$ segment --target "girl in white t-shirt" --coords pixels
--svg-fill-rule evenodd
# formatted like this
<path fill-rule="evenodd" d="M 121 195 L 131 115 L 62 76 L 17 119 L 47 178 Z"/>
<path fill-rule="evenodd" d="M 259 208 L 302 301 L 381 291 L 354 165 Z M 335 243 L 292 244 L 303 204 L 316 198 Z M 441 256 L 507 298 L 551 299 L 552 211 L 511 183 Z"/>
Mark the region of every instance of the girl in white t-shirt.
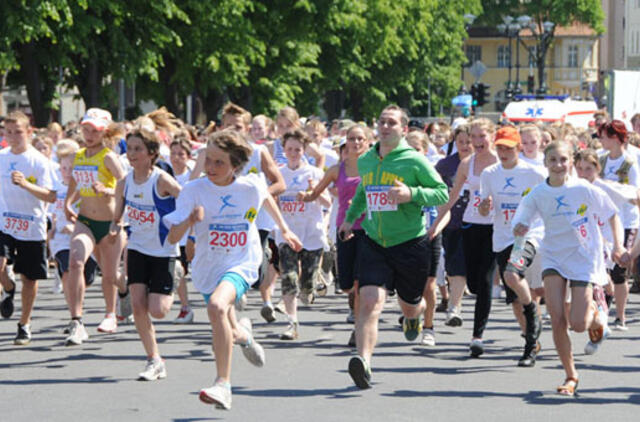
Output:
<path fill-rule="evenodd" d="M 565 142 L 553 142 L 545 148 L 545 164 L 549 172 L 547 181 L 538 185 L 520 202 L 512 223 L 515 236 L 524 236 L 535 217 L 539 215 L 544 222 L 545 232 L 540 247 L 546 303 L 551 318 L 554 343 L 566 374 L 566 379 L 557 389 L 558 394 L 574 396 L 578 383 L 578 374 L 574 362 L 568 330 L 569 326 L 576 332 L 588 331 L 590 340 L 595 344 L 603 340 L 604 327 L 593 299 L 592 284 L 599 276 L 603 263 L 603 246 L 597 216 L 611 226 L 614 243 L 612 256 L 617 262 L 624 253 L 622 245 L 622 227 L 614 205 L 605 192 L 582 179 L 568 177 L 572 162 L 570 147 Z M 568 286 L 571 288 L 571 309 L 568 321 L 564 311 L 564 304 Z"/>
<path fill-rule="evenodd" d="M 236 322 L 233 304 L 245 294 L 251 282 L 256 281 L 262 258 L 262 250 L 255 220 L 263 204 L 278 225 L 286 242 L 296 251 L 302 248 L 301 242 L 284 221 L 263 179 L 255 175 L 238 176 L 251 155 L 252 149 L 237 131 L 225 130 L 212 135 L 206 146 L 205 171 L 206 176 L 192 181 L 185 186 L 178 199 L 175 211 L 164 218 L 170 228 L 168 240 L 176 244 L 192 226 L 196 240 L 196 250 L 192 265 L 192 278 L 194 285 L 204 296 L 213 331 L 213 347 L 216 358 L 217 379 L 212 387 L 200 391 L 200 401 L 227 409 L 231 408 L 231 391 L 230 380 L 232 343 L 242 344 L 244 356 L 255 366 L 264 365 L 264 351 L 251 334 L 251 324 L 248 317 Z"/>
<path fill-rule="evenodd" d="M 277 231 L 276 236 L 280 259 L 280 278 L 284 304 L 289 323 L 287 329 L 279 336 L 283 340 L 293 340 L 298 338 L 299 325 L 297 315 L 297 297 L 299 293 L 304 304 L 312 303 L 315 284 L 319 275 L 321 259 L 326 246 L 326 234 L 322 207 L 330 207 L 330 199 L 326 190 L 313 202 L 300 201 L 297 197 L 298 192 L 313 188 L 323 178 L 323 171 L 302 161 L 304 151 L 311 140 L 302 130 L 294 130 L 283 135 L 283 147 L 288 164 L 280 169 L 286 185 L 285 192 L 279 196 L 280 209 L 285 221 L 302 242 L 303 250 L 295 251 L 286 243 L 284 238 Z"/>

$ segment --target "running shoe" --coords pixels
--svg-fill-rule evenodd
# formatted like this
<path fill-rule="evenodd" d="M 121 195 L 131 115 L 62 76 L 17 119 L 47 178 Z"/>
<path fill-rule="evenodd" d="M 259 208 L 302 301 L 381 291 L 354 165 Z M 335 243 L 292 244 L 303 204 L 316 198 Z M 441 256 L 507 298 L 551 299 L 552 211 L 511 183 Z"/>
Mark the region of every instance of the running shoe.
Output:
<path fill-rule="evenodd" d="M 30 343 L 32 337 L 30 324 L 22 325 L 19 322 L 18 325 L 17 334 L 14 340 L 14 345 L 26 345 Z"/>
<path fill-rule="evenodd" d="M 15 283 L 12 291 L 8 292 L 5 290 L 3 290 L 0 305 L 0 314 L 3 318 L 7 319 L 11 317 L 14 311 L 14 307 L 13 300 L 16 289 Z"/>
<path fill-rule="evenodd" d="M 248 338 L 246 344 L 240 344 L 243 354 L 248 361 L 253 365 L 259 367 L 263 367 L 265 363 L 265 352 L 262 346 L 254 339 L 252 332 L 252 324 L 249 318 L 243 317 L 237 323 L 247 331 Z"/>
<path fill-rule="evenodd" d="M 334 294 L 339 295 L 344 293 L 343 291 L 337 283 L 334 286 Z"/>
<path fill-rule="evenodd" d="M 327 295 L 328 289 L 328 283 L 327 285 L 321 276 L 318 281 L 318 284 L 315 289 L 315 294 L 320 297 L 323 297 Z"/>
<path fill-rule="evenodd" d="M 299 335 L 298 328 L 299 330 L 299 323 L 296 321 L 290 321 L 288 325 L 286 330 L 281 334 L 280 339 L 283 340 L 294 340 L 298 339 Z"/>
<path fill-rule="evenodd" d="M 470 356 L 476 358 L 480 356 L 484 353 L 484 347 L 482 339 L 472 339 L 471 343 L 470 344 Z"/>
<path fill-rule="evenodd" d="M 371 371 L 367 363 L 361 356 L 355 356 L 350 359 L 348 367 L 348 371 L 352 379 L 358 388 L 363 389 L 367 389 L 372 387 L 371 382 Z"/>
<path fill-rule="evenodd" d="M 54 282 L 52 286 L 52 293 L 55 294 L 59 294 L 63 293 L 63 289 L 62 282 L 57 270 L 53 272 L 55 277 Z"/>
<path fill-rule="evenodd" d="M 260 313 L 263 318 L 264 318 L 266 322 L 271 323 L 275 321 L 276 320 L 274 307 L 270 304 L 265 304 L 261 309 Z"/>
<path fill-rule="evenodd" d="M 457 327 L 462 326 L 463 322 L 462 318 L 456 309 L 452 309 L 447 312 L 447 316 L 445 320 L 445 325 L 448 326 L 453 327 Z"/>
<path fill-rule="evenodd" d="M 346 318 L 346 322 L 350 324 L 354 324 L 355 322 L 355 316 L 353 310 L 350 310 L 348 315 Z"/>
<path fill-rule="evenodd" d="M 286 314 L 286 308 L 283 300 L 281 300 L 275 305 L 274 310 L 277 312 L 284 314 Z"/>
<path fill-rule="evenodd" d="M 186 308 L 182 308 L 179 314 L 173 321 L 174 324 L 189 324 L 193 322 L 194 318 L 194 313 L 192 309 L 190 308 L 184 309 Z"/>
<path fill-rule="evenodd" d="M 203 403 L 215 405 L 216 409 L 230 410 L 232 402 L 231 386 L 227 383 L 217 382 L 211 387 L 206 389 L 202 389 L 199 394 L 199 398 Z"/>
<path fill-rule="evenodd" d="M 447 312 L 448 306 L 448 299 L 442 299 L 440 303 L 437 306 L 434 312 L 443 313 Z"/>
<path fill-rule="evenodd" d="M 122 297 L 118 294 L 117 315 L 118 321 L 123 321 L 130 317 L 133 313 L 131 301 L 131 295 L 128 289 L 126 295 Z"/>
<path fill-rule="evenodd" d="M 107 314 L 103 320 L 99 325 L 97 329 L 97 331 L 104 333 L 115 333 L 117 330 L 117 322 L 116 318 L 114 314 Z"/>
<path fill-rule="evenodd" d="M 355 330 L 352 330 L 347 345 L 349 347 L 356 347 L 356 341 Z"/>
<path fill-rule="evenodd" d="M 415 318 L 407 318 L 405 317 L 402 322 L 402 325 L 405 338 L 409 341 L 414 341 L 422 331 L 422 324 L 421 317 Z"/>
<path fill-rule="evenodd" d="M 625 322 L 622 322 L 621 319 L 617 318 L 616 318 L 613 325 L 613 330 L 618 331 L 626 331 L 629 329 L 628 328 Z"/>
<path fill-rule="evenodd" d="M 164 361 L 161 359 L 156 360 L 154 359 L 148 359 L 146 363 L 145 368 L 143 372 L 139 373 L 138 380 L 145 381 L 153 381 L 159 379 L 163 379 L 167 377 L 166 367 Z"/>
<path fill-rule="evenodd" d="M 80 321 L 76 320 L 71 320 L 67 329 L 69 334 L 65 341 L 65 346 L 79 345 L 89 338 L 89 336 L 85 327 Z"/>
<path fill-rule="evenodd" d="M 423 328 L 421 344 L 427 346 L 432 347 L 436 345 L 435 337 L 435 333 L 433 329 Z"/>
<path fill-rule="evenodd" d="M 537 343 L 526 343 L 524 349 L 523 355 L 518 362 L 518 367 L 534 367 L 536 359 L 536 353 Z"/>
<path fill-rule="evenodd" d="M 244 311 L 246 308 L 248 300 L 247 301 L 247 296 L 245 293 L 240 299 L 235 302 L 235 306 L 236 310 L 240 311 Z"/>

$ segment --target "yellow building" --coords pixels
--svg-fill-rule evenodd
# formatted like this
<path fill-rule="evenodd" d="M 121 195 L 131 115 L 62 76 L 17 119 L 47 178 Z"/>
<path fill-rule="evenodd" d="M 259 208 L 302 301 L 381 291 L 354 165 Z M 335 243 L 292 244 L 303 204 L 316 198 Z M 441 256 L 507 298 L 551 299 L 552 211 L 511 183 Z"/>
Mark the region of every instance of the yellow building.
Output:
<path fill-rule="evenodd" d="M 585 25 L 578 24 L 568 27 L 559 27 L 555 29 L 554 40 L 547 51 L 545 71 L 548 94 L 565 94 L 584 97 L 590 96 L 596 86 L 598 80 L 599 60 L 599 38 L 592 29 Z M 463 80 L 468 90 L 476 80 L 490 85 L 488 103 L 483 107 L 483 111 L 501 111 L 505 104 L 505 97 L 509 74 L 510 54 L 509 39 L 494 28 L 473 27 L 469 28 L 469 37 L 465 43 L 465 51 L 469 62 L 464 71 Z M 520 30 L 519 59 L 519 84 L 523 93 L 528 93 L 527 81 L 529 76 L 533 76 L 535 89 L 539 88 L 538 74 L 535 60 L 529 50 L 534 51 L 538 42 L 529 29 Z M 512 57 L 511 62 L 511 80 L 514 87 L 518 78 L 517 57 L 517 37 L 512 37 L 511 42 Z M 486 71 L 478 80 L 472 75 L 471 66 L 478 60 L 486 67 Z"/>

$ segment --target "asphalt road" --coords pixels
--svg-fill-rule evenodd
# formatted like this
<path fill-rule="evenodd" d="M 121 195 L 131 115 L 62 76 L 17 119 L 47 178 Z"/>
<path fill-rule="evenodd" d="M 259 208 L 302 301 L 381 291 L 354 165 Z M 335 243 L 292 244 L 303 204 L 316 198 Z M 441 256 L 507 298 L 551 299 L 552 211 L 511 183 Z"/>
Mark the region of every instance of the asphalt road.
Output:
<path fill-rule="evenodd" d="M 346 296 L 331 294 L 300 310 L 301 334 L 299 341 L 285 342 L 277 338 L 286 325 L 282 318 L 269 326 L 260 318 L 257 292 L 251 291 L 246 315 L 253 319 L 256 336 L 268 352 L 265 368 L 253 368 L 235 347 L 233 366 L 233 410 L 222 412 L 197 400 L 199 390 L 212 384 L 215 374 L 210 338 L 211 332 L 200 295 L 191 294 L 197 308 L 195 324 L 179 326 L 170 323 L 177 313 L 177 305 L 168 319 L 155 322 L 160 348 L 167 365 L 168 379 L 145 383 L 135 380 L 145 363 L 143 348 L 132 325 L 120 326 L 117 334 L 98 334 L 95 330 L 102 317 L 103 305 L 99 286 L 93 285 L 87 295 L 85 319 L 91 338 L 83 345 L 71 348 L 63 346 L 63 330 L 68 318 L 63 296 L 51 293 L 51 280 L 42 282 L 34 314 L 32 343 L 25 347 L 13 346 L 17 319 L 0 320 L 0 421 L 206 421 L 219 419 L 245 421 L 401 421 L 408 420 L 464 421 L 595 420 L 637 421 L 640 408 L 640 295 L 630 295 L 628 332 L 614 332 L 594 357 L 582 354 L 587 335 L 572 334 L 580 378 L 578 398 L 559 397 L 554 388 L 565 378 L 552 344 L 549 325 L 542 334 L 543 350 L 535 368 L 518 368 L 516 364 L 523 345 L 510 309 L 496 299 L 485 337 L 487 352 L 479 359 L 468 358 L 474 300 L 464 298 L 464 326 L 452 329 L 443 325 L 443 314 L 436 314 L 437 347 L 429 348 L 405 341 L 397 321 L 399 314 L 395 301 L 389 300 L 381 321 L 379 341 L 373 360 L 374 389 L 362 391 L 354 386 L 345 368 L 353 351 L 345 346 L 352 326 L 346 323 Z"/>

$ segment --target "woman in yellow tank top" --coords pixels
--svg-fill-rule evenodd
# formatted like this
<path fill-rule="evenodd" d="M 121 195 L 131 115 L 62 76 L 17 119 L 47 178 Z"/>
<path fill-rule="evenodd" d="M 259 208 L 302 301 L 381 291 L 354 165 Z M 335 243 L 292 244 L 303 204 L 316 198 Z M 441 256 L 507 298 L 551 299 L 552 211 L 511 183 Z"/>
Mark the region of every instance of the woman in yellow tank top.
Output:
<path fill-rule="evenodd" d="M 102 288 L 106 305 L 106 316 L 97 329 L 102 332 L 115 332 L 117 325 L 115 314 L 116 308 L 116 286 L 120 285 L 120 290 L 126 292 L 126 287 L 118 273 L 118 269 L 122 252 L 126 238 L 122 232 L 114 239 L 107 238 L 109 227 L 114 215 L 115 207 L 114 195 L 117 181 L 123 178 L 125 174 L 118 157 L 106 144 L 109 139 L 117 138 L 117 132 L 112 129 L 110 112 L 96 108 L 88 110 L 81 123 L 83 136 L 87 147 L 78 151 L 74 163 L 73 176 L 69 184 L 65 209 L 68 219 L 75 222 L 75 228 L 71 238 L 69 264 L 69 283 L 64 288 L 72 319 L 69 336 L 66 341 L 67 345 L 80 344 L 89 337 L 81 321 L 85 289 L 84 264 L 93 252 L 102 271 Z M 79 198 L 81 199 L 78 215 L 73 211 L 71 204 Z"/>

